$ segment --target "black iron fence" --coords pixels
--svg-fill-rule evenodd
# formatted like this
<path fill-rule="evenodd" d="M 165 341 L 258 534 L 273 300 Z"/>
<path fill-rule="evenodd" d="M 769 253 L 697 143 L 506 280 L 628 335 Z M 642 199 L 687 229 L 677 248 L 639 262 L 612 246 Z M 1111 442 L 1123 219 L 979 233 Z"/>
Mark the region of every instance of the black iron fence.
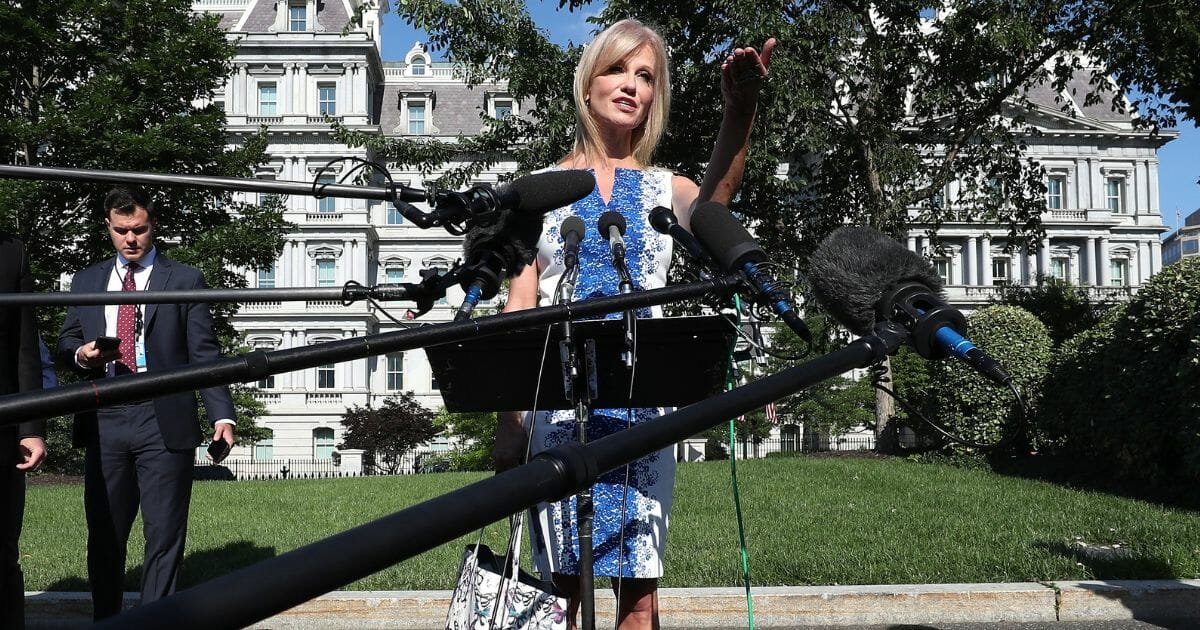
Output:
<path fill-rule="evenodd" d="M 200 480 L 302 479 L 332 478 L 361 476 L 363 471 L 343 469 L 334 459 L 313 459 L 282 459 L 259 461 L 238 459 L 225 461 L 218 465 L 214 465 L 204 459 L 197 459 L 194 464 L 193 477 Z"/>

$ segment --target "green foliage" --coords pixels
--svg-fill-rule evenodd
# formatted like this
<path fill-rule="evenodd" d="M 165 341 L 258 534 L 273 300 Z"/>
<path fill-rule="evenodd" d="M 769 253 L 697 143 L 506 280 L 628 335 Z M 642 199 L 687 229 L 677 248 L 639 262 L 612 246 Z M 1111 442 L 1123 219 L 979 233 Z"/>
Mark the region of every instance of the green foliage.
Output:
<path fill-rule="evenodd" d="M 1078 51 L 1125 53 L 1126 32 L 1153 32 L 1155 39 L 1118 58 L 1118 71 L 1136 82 L 1147 98 L 1135 98 L 1141 124 L 1167 124 L 1175 110 L 1156 106 L 1154 98 L 1174 90 L 1187 100 L 1195 93 L 1183 78 L 1195 66 L 1195 46 L 1177 54 L 1167 46 L 1193 43 L 1197 19 L 1184 10 L 1188 0 L 1169 0 L 1171 22 L 1155 25 L 1157 9 L 1134 10 L 1114 0 L 1022 0 L 1007 3 L 947 2 L 931 24 L 921 18 L 928 6 L 909 2 L 850 4 L 825 0 L 701 3 L 610 0 L 600 7 L 586 0 L 566 0 L 564 9 L 599 13 L 588 19 L 598 29 L 630 16 L 656 26 L 671 52 L 672 115 L 655 163 L 699 181 L 720 123 L 719 63 L 736 44 L 760 46 L 769 36 L 780 39 L 761 100 L 743 188 L 733 207 L 751 223 L 765 248 L 781 259 L 804 260 L 824 235 L 848 221 L 899 234 L 910 221 L 909 208 L 922 207 L 918 221 L 932 226 L 933 235 L 946 220 L 994 221 L 1007 228 L 1011 244 L 1036 243 L 1045 206 L 1044 169 L 1024 155 L 1026 139 L 1037 134 L 1027 94 L 1038 89 L 1062 90 L 1073 76 L 1089 81 L 1088 93 L 1074 98 L 1124 109 L 1128 93 L 1105 79 L 1105 70 L 1086 66 Z M 504 0 L 451 3 L 438 0 L 408 0 L 395 7 L 398 17 L 429 33 L 431 48 L 456 64 L 462 77 L 475 85 L 491 75 L 505 80 L 527 116 L 490 122 L 482 135 L 448 142 L 385 139 L 338 128 L 339 138 L 353 146 L 367 146 L 384 158 L 432 172 L 457 158 L 442 184 L 463 183 L 501 155 L 513 155 L 521 173 L 558 161 L 570 148 L 575 117 L 569 89 L 580 46 L 555 46 L 535 26 L 523 4 Z M 961 183 L 954 205 L 930 202 L 953 179 Z M 1068 102 L 1061 103 L 1062 114 L 1073 115 Z"/>
<path fill-rule="evenodd" d="M 1042 425 L 1070 451 L 1111 461 L 1126 476 L 1157 481 L 1171 479 L 1200 480 L 1200 362 L 1200 260 L 1190 259 L 1167 267 L 1153 276 L 1124 309 L 1116 309 L 1097 326 L 1065 343 L 1046 386 L 1058 399 L 1042 413 Z"/>
<path fill-rule="evenodd" d="M 362 449 L 374 455 L 375 465 L 387 474 L 394 474 L 399 468 L 403 456 L 414 447 L 428 441 L 440 432 L 432 422 L 434 414 L 420 405 L 412 392 L 406 391 L 388 397 L 379 408 L 359 406 L 348 408 L 341 421 L 345 430 L 343 441 L 337 448 L 349 448 Z"/>
<path fill-rule="evenodd" d="M 1040 276 L 1037 286 L 1026 286 L 1009 285 L 1004 287 L 996 303 L 1023 308 L 1039 319 L 1046 327 L 1055 346 L 1059 346 L 1075 335 L 1096 325 L 1111 304 L 1092 301 L 1086 288 L 1074 286 L 1068 281 L 1052 277 Z"/>
<path fill-rule="evenodd" d="M 433 420 L 433 424 L 445 435 L 457 438 L 460 446 L 445 455 L 448 470 L 461 471 L 484 471 L 492 469 L 491 450 L 495 440 L 496 417 L 494 413 L 475 412 L 463 413 L 451 413 L 442 408 Z"/>
<path fill-rule="evenodd" d="M 235 47 L 219 26 L 219 16 L 195 14 L 189 0 L 132 0 L 104 3 L 64 0 L 0 4 L 0 164 L 240 177 L 252 176 L 254 166 L 266 161 L 266 137 L 252 135 L 239 148 L 229 149 L 223 112 L 208 101 L 228 78 Z M 232 202 L 230 194 L 180 187 L 152 189 L 158 208 L 156 234 L 160 250 L 203 271 L 210 287 L 245 287 L 242 270 L 264 266 L 276 259 L 289 226 L 282 219 L 282 205 L 278 200 L 259 206 Z M 114 254 L 103 224 L 102 201 L 111 184 L 0 180 L 0 230 L 15 233 L 28 243 L 36 288 L 43 291 L 58 288 L 58 279 Z M 213 305 L 214 324 L 224 352 L 231 353 L 239 344 L 229 320 L 237 305 Z M 254 417 L 262 407 L 239 395 L 239 437 L 255 437 Z M 51 348 L 65 310 L 40 308 L 39 325 Z"/>
<path fill-rule="evenodd" d="M 1037 441 L 1009 390 L 994 384 L 960 362 L 946 359 L 935 363 L 934 380 L 938 385 L 934 395 L 937 414 L 932 418 L 953 433 L 977 444 L 994 444 L 1005 438 L 1023 435 L 1030 443 L 1017 440 L 1010 443 L 1010 449 L 1019 449 Z M 967 336 L 1007 368 L 1031 413 L 1037 408 L 1051 355 L 1051 342 L 1044 325 L 1028 312 L 1013 306 L 990 306 L 973 313 L 968 319 Z"/>

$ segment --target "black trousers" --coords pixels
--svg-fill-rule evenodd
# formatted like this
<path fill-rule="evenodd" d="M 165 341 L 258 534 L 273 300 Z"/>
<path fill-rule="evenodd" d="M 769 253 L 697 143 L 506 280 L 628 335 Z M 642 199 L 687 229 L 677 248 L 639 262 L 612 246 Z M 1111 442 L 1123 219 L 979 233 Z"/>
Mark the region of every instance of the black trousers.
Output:
<path fill-rule="evenodd" d="M 85 482 L 85 510 L 88 526 L 88 571 L 92 594 L 94 619 L 101 620 L 121 612 L 128 538 L 140 505 L 146 542 L 142 568 L 141 603 L 145 604 L 174 593 L 180 565 L 183 559 L 192 482 L 193 449 L 179 450 L 166 449 L 151 402 L 99 410 L 99 441 L 87 448 Z"/>
<path fill-rule="evenodd" d="M 24 629 L 24 582 L 19 560 L 18 542 L 20 537 L 25 499 L 25 473 L 16 469 L 17 440 L 11 432 L 0 432 L 0 487 L 0 628 Z"/>

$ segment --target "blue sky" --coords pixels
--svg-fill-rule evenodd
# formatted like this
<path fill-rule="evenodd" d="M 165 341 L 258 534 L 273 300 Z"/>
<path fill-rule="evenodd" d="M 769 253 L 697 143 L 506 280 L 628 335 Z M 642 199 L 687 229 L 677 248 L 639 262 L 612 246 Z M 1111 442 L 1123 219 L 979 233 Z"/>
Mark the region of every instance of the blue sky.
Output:
<path fill-rule="evenodd" d="M 1200 131 L 1191 121 L 1180 125 L 1180 136 L 1167 144 L 1159 151 L 1159 170 L 1160 204 L 1164 222 L 1174 231 L 1189 213 L 1200 208 L 1200 184 L 1196 183 L 1200 175 Z M 592 26 L 584 21 L 586 17 L 599 12 L 600 6 L 588 7 L 584 12 L 558 11 L 558 0 L 528 0 L 526 4 L 536 23 L 548 33 L 551 41 L 563 45 L 572 42 L 578 44 L 590 40 Z M 396 16 L 393 11 L 384 15 L 383 30 L 383 55 L 386 60 L 400 60 L 416 41 L 424 41 L 427 34 L 413 29 Z"/>

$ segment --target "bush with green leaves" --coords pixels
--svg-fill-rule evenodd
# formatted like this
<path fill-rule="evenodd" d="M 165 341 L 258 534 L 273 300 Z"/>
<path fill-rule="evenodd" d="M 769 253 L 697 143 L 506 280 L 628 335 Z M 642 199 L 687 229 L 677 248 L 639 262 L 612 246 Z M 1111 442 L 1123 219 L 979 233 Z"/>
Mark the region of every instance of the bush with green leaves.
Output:
<path fill-rule="evenodd" d="M 1105 458 L 1126 476 L 1153 481 L 1200 480 L 1200 259 L 1191 259 L 1165 268 L 1150 279 L 1126 306 L 1093 330 L 1081 334 L 1064 345 L 1048 387 L 1052 387 L 1057 399 L 1042 412 L 1041 424 L 1058 436 L 1062 447 L 1078 455 Z"/>
<path fill-rule="evenodd" d="M 977 444 L 994 444 L 1009 436 L 1015 436 L 1008 443 L 1010 450 L 1037 444 L 1037 435 L 1030 428 L 1010 391 L 993 383 L 959 361 L 947 359 L 939 361 L 934 365 L 934 382 L 938 384 L 934 395 L 937 414 L 933 419 L 953 433 Z M 978 346 L 1006 367 L 1029 408 L 1036 408 L 1049 363 L 1052 344 L 1045 326 L 1029 312 L 1014 306 L 989 306 L 973 313 L 968 319 L 967 336 Z"/>

